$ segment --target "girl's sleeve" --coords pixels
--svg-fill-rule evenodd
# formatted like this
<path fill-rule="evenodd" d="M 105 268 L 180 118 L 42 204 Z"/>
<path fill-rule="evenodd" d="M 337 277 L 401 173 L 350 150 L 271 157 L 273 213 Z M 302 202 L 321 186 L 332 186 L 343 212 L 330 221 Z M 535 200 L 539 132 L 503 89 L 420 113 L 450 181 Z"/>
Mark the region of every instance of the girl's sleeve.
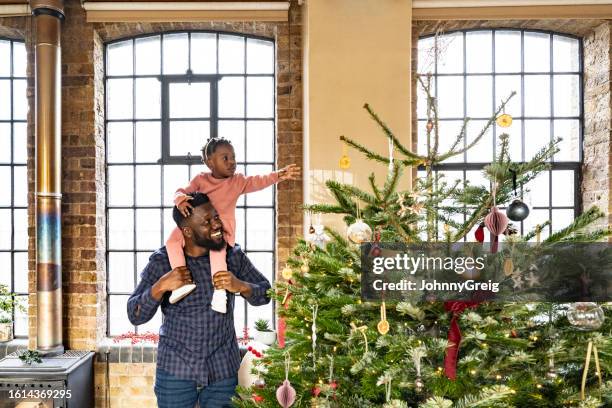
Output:
<path fill-rule="evenodd" d="M 190 182 L 186 187 L 177 189 L 175 193 L 174 200 L 174 205 L 178 205 L 187 199 L 187 194 L 189 194 L 200 191 L 201 175 L 196 175 Z"/>
<path fill-rule="evenodd" d="M 274 184 L 279 182 L 279 177 L 278 172 L 273 172 L 267 175 L 248 176 L 248 177 L 241 174 L 236 174 L 235 177 L 236 182 L 240 190 L 241 194 L 245 194 L 261 190 Z"/>

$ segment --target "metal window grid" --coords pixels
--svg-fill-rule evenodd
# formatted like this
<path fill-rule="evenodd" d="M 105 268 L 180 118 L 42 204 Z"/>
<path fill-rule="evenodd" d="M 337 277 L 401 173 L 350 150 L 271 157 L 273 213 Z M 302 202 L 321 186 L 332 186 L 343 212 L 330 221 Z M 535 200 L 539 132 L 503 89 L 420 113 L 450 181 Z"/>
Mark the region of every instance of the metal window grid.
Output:
<path fill-rule="evenodd" d="M 438 54 L 434 59 L 434 70 L 432 77 L 434 81 L 435 91 L 434 97 L 438 100 L 438 77 L 462 77 L 463 89 L 463 117 L 441 117 L 438 122 L 453 121 L 462 121 L 467 117 L 467 77 L 491 77 L 492 94 L 491 103 L 494 112 L 498 105 L 498 97 L 495 91 L 496 85 L 495 78 L 500 75 L 507 76 L 520 76 L 521 89 L 516 91 L 521 97 L 521 115 L 513 119 L 521 121 L 521 160 L 525 162 L 525 119 L 549 120 L 550 136 L 550 141 L 554 140 L 554 120 L 570 119 L 578 121 L 578 161 L 555 161 L 553 157 L 550 163 L 551 168 L 548 172 L 548 206 L 532 206 L 534 210 L 542 209 L 548 211 L 548 219 L 552 220 L 552 212 L 556 209 L 570 209 L 574 211 L 574 218 L 580 214 L 581 206 L 580 188 L 581 176 L 580 170 L 583 157 L 582 143 L 583 139 L 584 108 L 583 97 L 583 42 L 580 37 L 543 30 L 527 30 L 507 28 L 490 29 L 487 28 L 451 31 L 441 35 L 462 34 L 462 42 L 463 66 L 461 73 L 438 73 Z M 521 55 L 520 72 L 498 72 L 495 67 L 496 33 L 509 31 L 520 32 Z M 550 101 L 550 116 L 525 116 L 525 76 L 535 76 L 537 75 L 546 76 L 550 79 L 549 83 Z M 492 36 L 491 45 L 491 72 L 467 73 L 467 45 L 466 36 L 472 32 L 491 32 Z M 565 75 L 576 75 L 578 79 L 578 116 L 556 116 L 554 109 L 554 78 Z M 537 33 L 549 35 L 549 70 L 541 72 L 525 72 L 525 33 Z M 554 37 L 563 37 L 576 40 L 578 45 L 578 71 L 554 71 Z M 572 206 L 554 205 L 552 172 L 570 169 L 573 173 L 574 190 Z M 460 171 L 464 182 L 467 178 L 467 171 L 474 170 L 482 170 L 489 162 L 467 162 L 467 152 L 463 152 L 463 162 L 449 163 L 443 163 L 435 167 L 435 175 L 440 171 Z M 498 129 L 494 122 L 491 128 L 492 134 L 492 156 L 496 151 L 496 146 Z M 418 117 L 418 126 L 422 126 L 426 123 L 427 118 Z M 488 120 L 488 117 L 471 117 L 472 120 Z M 420 36 L 419 41 L 436 36 L 434 35 Z M 523 220 L 520 224 L 520 233 L 525 233 Z M 467 137 L 463 137 L 464 147 L 467 146 Z M 552 233 L 552 222 L 548 227 L 548 232 Z M 420 165 L 418 170 L 425 170 L 424 166 Z"/>
<path fill-rule="evenodd" d="M 139 253 L 151 253 L 151 250 L 140 250 L 136 243 L 137 224 L 136 209 L 158 209 L 160 213 L 161 242 L 165 242 L 163 223 L 164 219 L 164 210 L 171 210 L 172 206 L 165 206 L 163 202 L 164 186 L 164 170 L 167 165 L 183 165 L 187 167 L 188 179 L 192 178 L 193 165 L 201 164 L 200 156 L 170 156 L 169 107 L 169 95 L 168 91 L 170 83 L 210 82 L 211 86 L 211 118 L 194 118 L 182 119 L 172 118 L 172 121 L 189 120 L 210 120 L 211 136 L 217 136 L 217 125 L 220 120 L 226 121 L 239 120 L 245 124 L 244 143 L 244 161 L 237 162 L 237 166 L 243 166 L 248 175 L 247 165 L 270 165 L 273 169 L 276 161 L 276 137 L 272 138 L 272 161 L 247 161 L 246 122 L 263 121 L 271 121 L 275 129 L 276 118 L 275 109 L 271 118 L 248 118 L 247 113 L 247 78 L 258 77 L 268 77 L 273 79 L 273 107 L 276 100 L 276 56 L 273 55 L 273 72 L 268 74 L 248 74 L 247 39 L 256 39 L 274 44 L 273 40 L 263 37 L 219 31 L 199 30 L 190 31 L 169 31 L 126 38 L 106 43 L 104 50 L 104 76 L 105 91 L 109 79 L 124 78 L 132 79 L 132 85 L 139 78 L 157 78 L 161 83 L 161 118 L 149 119 L 136 118 L 136 86 L 132 86 L 132 119 L 105 119 L 105 133 L 108 137 L 108 124 L 115 122 L 132 123 L 132 160 L 128 162 L 120 162 L 108 163 L 108 149 L 105 149 L 106 175 L 108 180 L 108 169 L 114 166 L 131 166 L 133 174 L 133 187 L 132 206 L 109 205 L 109 184 L 106 182 L 106 235 L 107 239 L 106 262 L 109 268 L 109 253 L 134 253 L 133 278 L 134 288 L 137 284 L 139 271 L 137 265 Z M 266 253 L 271 255 L 273 269 L 276 262 L 276 202 L 275 185 L 270 205 L 249 205 L 247 196 L 244 200 L 245 205 L 237 205 L 237 209 L 242 209 L 244 214 L 244 250 L 247 254 L 254 253 Z M 244 117 L 218 117 L 218 82 L 225 77 L 244 77 Z M 248 234 L 247 209 L 263 208 L 272 210 L 273 223 L 272 228 L 272 250 L 249 250 L 247 239 Z M 216 74 L 193 74 L 191 70 L 191 33 L 208 33 L 215 34 L 216 42 Z M 161 159 L 155 162 L 136 161 L 136 122 L 161 122 Z M 188 44 L 188 71 L 183 75 L 165 75 L 163 58 L 164 36 L 178 33 L 187 34 Z M 109 225 L 108 220 L 109 210 L 128 209 L 133 210 L 133 249 L 109 249 Z M 241 38 L 244 43 L 244 73 L 236 74 L 219 74 L 219 35 L 229 35 Z M 136 205 L 136 194 L 137 190 L 136 167 L 148 165 L 160 165 L 160 205 Z M 137 62 L 135 48 L 136 40 L 144 37 L 160 37 L 160 75 L 136 75 L 136 66 Z M 132 44 L 132 75 L 107 75 L 107 51 L 109 45 L 130 40 Z M 111 336 L 110 319 L 111 297 L 130 295 L 125 292 L 115 292 L 107 290 L 107 335 Z M 243 327 L 247 327 L 249 316 L 249 305 L 244 301 Z M 275 327 L 274 311 L 276 307 L 273 303 L 271 321 Z M 107 272 L 107 289 L 110 282 L 110 273 Z M 108 110 L 108 95 L 105 99 L 106 113 Z M 105 137 L 105 147 L 109 140 Z M 134 331 L 138 333 L 138 327 L 134 327 Z"/>
<path fill-rule="evenodd" d="M 15 210 L 27 210 L 27 206 L 19 206 L 15 204 L 15 169 L 19 167 L 27 168 L 27 164 L 23 163 L 16 163 L 14 155 L 15 140 L 14 135 L 14 125 L 17 123 L 27 123 L 27 120 L 18 120 L 14 118 L 14 108 L 13 104 L 14 92 L 14 80 L 26 80 L 26 76 L 16 76 L 14 72 L 14 44 L 19 43 L 23 44 L 25 42 L 1 37 L 0 40 L 7 41 L 10 45 L 9 60 L 1 63 L 9 65 L 9 77 L 0 76 L 0 80 L 8 80 L 10 89 L 10 119 L 0 120 L 0 123 L 8 123 L 10 128 L 10 159 L 8 163 L 0 163 L 0 167 L 9 167 L 11 180 L 10 206 L 0 206 L 0 209 L 6 210 L 10 210 L 11 226 L 10 250 L 1 249 L 0 253 L 9 253 L 11 258 L 10 279 L 10 287 L 9 289 L 12 293 L 11 297 L 14 299 L 19 298 L 28 300 L 28 292 L 14 292 L 15 284 L 15 255 L 23 253 L 27 254 L 27 249 L 23 250 L 19 250 L 15 249 L 15 227 L 14 223 L 15 215 Z M 13 333 L 15 333 L 15 310 L 13 309 L 11 314 L 11 318 L 13 323 Z M 15 338 L 26 338 L 28 335 L 19 335 L 15 334 Z M 17 271 L 22 273 L 29 274 L 27 269 L 24 271 Z"/>

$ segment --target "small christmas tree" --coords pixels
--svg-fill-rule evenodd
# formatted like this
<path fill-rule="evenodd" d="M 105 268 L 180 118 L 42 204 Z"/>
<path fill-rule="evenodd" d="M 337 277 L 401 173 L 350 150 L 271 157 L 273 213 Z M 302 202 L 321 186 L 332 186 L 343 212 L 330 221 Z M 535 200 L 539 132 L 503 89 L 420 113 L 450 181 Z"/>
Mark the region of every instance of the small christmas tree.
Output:
<path fill-rule="evenodd" d="M 291 280 L 278 281 L 274 293 L 280 315 L 286 325 L 286 346 L 282 349 L 271 347 L 262 360 L 265 370 L 265 387 L 242 392 L 258 398 L 236 401 L 238 406 L 278 407 L 277 390 L 287 377 L 297 394 L 292 406 L 343 407 L 512 407 L 611 406 L 612 402 L 612 349 L 610 308 L 605 309 L 608 318 L 593 331 L 579 331 L 565 316 L 568 305 L 545 303 L 464 303 L 449 311 L 442 302 L 392 303 L 361 302 L 360 297 L 361 261 L 359 248 L 338 232 L 326 229 L 332 241 L 319 247 L 305 241 L 300 242 L 289 262 Z M 508 202 L 514 189 L 522 188 L 548 167 L 547 161 L 557 152 L 559 140 L 554 140 L 526 163 L 513 163 L 508 156 L 508 135 L 501 135 L 498 156 L 483 172 L 491 186 L 479 186 L 448 181 L 435 173 L 436 166 L 474 146 L 501 115 L 512 94 L 503 101 L 478 135 L 469 143 L 465 144 L 467 119 L 449 150 L 441 152 L 436 101 L 430 91 L 430 76 L 418 78 L 427 96 L 427 152 L 421 156 L 403 145 L 369 105 L 364 107 L 393 147 L 393 156 L 384 157 L 349 138 L 341 137 L 342 141 L 374 161 L 389 165 L 388 177 L 382 186 L 370 175 L 370 192 L 334 181 L 326 183 L 337 203 L 309 205 L 308 211 L 343 215 L 351 234 L 374 234 L 374 241 L 406 243 L 463 241 L 474 227 L 480 225 L 496 203 Z M 585 232 L 585 228 L 604 214 L 593 207 L 542 242 L 594 242 L 611 234 L 608 229 Z M 455 324 L 462 326 L 461 352 L 456 363 L 456 375 L 450 375 L 444 358 L 452 344 L 448 337 Z M 398 182 L 409 166 L 423 166 L 426 176 L 415 180 L 413 191 L 397 191 Z M 510 237 L 514 242 L 525 242 L 538 236 L 543 224 L 521 236 Z M 592 316 L 603 318 L 600 306 L 585 304 Z M 587 371 L 592 355 L 596 348 L 598 359 L 596 370 Z M 458 213 L 466 222 L 456 222 Z M 291 364 L 285 365 L 287 353 Z"/>

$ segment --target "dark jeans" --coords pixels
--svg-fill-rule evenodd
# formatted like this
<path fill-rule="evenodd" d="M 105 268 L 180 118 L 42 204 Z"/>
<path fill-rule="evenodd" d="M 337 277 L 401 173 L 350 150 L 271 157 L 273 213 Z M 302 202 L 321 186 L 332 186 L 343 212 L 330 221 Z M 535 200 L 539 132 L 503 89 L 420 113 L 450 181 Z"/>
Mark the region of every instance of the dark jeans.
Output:
<path fill-rule="evenodd" d="M 159 408 L 194 408 L 199 401 L 199 408 L 215 408 L 232 407 L 231 398 L 235 395 L 235 391 L 237 384 L 237 376 L 232 378 L 225 379 L 211 384 L 205 387 L 198 385 L 196 381 L 180 379 L 157 367 L 154 390 L 156 395 Z"/>

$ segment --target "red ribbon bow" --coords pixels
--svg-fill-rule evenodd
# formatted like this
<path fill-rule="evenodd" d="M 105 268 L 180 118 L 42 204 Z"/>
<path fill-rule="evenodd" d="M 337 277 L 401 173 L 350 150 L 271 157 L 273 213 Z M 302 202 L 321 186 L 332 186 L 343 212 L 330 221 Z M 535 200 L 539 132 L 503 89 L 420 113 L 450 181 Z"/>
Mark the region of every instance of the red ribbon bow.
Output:
<path fill-rule="evenodd" d="M 456 370 L 459 347 L 462 338 L 460 328 L 458 322 L 458 318 L 463 311 L 468 308 L 474 308 L 481 302 L 473 301 L 448 301 L 444 303 L 445 310 L 453 313 L 450 324 L 448 335 L 448 339 L 449 343 L 446 350 L 444 365 L 446 375 L 449 379 L 454 380 L 456 379 Z"/>

